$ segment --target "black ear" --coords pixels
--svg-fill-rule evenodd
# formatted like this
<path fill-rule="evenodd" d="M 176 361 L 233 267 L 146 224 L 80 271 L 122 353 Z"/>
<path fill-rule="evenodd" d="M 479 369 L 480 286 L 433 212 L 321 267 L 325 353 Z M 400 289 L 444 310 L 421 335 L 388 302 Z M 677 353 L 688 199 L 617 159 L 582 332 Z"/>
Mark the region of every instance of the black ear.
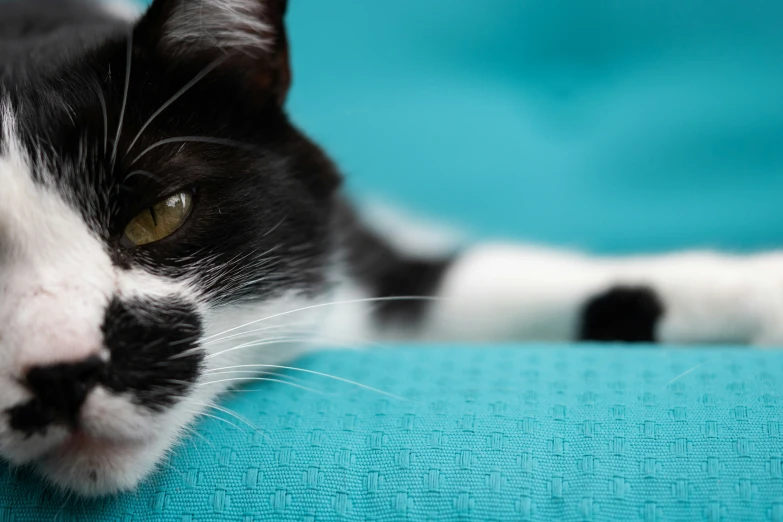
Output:
<path fill-rule="evenodd" d="M 225 61 L 224 67 L 235 67 L 247 74 L 252 89 L 257 89 L 280 104 L 284 103 L 291 81 L 288 46 L 284 22 L 287 0 L 154 0 L 148 11 L 138 23 L 134 31 L 135 45 L 150 45 L 164 57 L 176 60 L 215 60 L 224 57 Z"/>

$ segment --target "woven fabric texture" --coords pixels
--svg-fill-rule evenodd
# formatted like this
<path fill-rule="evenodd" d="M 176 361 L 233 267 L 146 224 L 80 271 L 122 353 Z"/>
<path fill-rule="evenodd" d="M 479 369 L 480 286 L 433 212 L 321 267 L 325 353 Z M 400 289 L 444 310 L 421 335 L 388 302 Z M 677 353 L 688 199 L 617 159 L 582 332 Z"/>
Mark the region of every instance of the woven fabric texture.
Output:
<path fill-rule="evenodd" d="M 359 352 L 326 352 L 298 361 L 299 366 L 349 379 L 403 398 L 397 398 L 324 377 L 289 372 L 299 387 L 270 382 L 236 394 L 224 404 L 244 420 L 216 411 L 201 423 L 198 435 L 184 441 L 167 464 L 136 492 L 100 501 L 78 501 L 42 488 L 30 470 L 5 470 L 0 481 L 0 520 L 6 522 L 53 520 L 177 521 L 188 522 L 216 520 L 267 521 L 518 520 L 740 520 L 783 521 L 783 440 L 781 436 L 782 353 L 772 351 L 567 348 L 534 346 L 480 349 L 450 348 L 405 348 Z"/>
<path fill-rule="evenodd" d="M 653 10 L 632 2 L 399 0 L 395 2 L 292 0 L 288 17 L 296 78 L 289 105 L 293 118 L 324 145 L 350 175 L 352 191 L 383 194 L 414 208 L 465 223 L 480 235 L 504 235 L 610 251 L 651 250 L 697 245 L 752 249 L 780 245 L 783 150 L 779 138 L 783 113 L 783 42 L 779 25 L 783 3 L 765 0 L 738 2 L 658 2 Z M 780 432 L 783 353 L 734 350 L 576 349 L 528 346 L 511 348 L 400 349 L 318 354 L 295 364 L 360 382 L 408 399 L 402 400 L 314 375 L 290 373 L 303 388 L 272 383 L 239 394 L 222 404 L 245 420 L 215 410 L 180 447 L 156 475 L 131 494 L 95 502 L 79 501 L 44 488 L 29 469 L 4 469 L 0 475 L 0 522 L 59 520 L 137 522 L 269 521 L 524 520 L 783 520 L 783 440 Z"/>

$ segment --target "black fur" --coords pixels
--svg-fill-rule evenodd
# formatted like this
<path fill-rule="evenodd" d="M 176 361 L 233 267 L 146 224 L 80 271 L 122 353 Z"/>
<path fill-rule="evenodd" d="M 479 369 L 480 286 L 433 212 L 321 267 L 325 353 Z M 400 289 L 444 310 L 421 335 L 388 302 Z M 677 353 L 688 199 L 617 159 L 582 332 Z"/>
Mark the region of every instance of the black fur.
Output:
<path fill-rule="evenodd" d="M 9 426 L 13 429 L 24 433 L 27 438 L 37 434 L 45 435 L 50 426 L 59 422 L 71 426 L 72 422 L 69 416 L 64 417 L 55 410 L 49 407 L 41 401 L 37 399 L 32 399 L 27 402 L 13 407 L 6 411 L 9 421 Z"/>
<path fill-rule="evenodd" d="M 356 232 L 341 219 L 343 203 L 337 195 L 341 177 L 327 156 L 289 121 L 283 106 L 291 79 L 283 20 L 285 0 L 268 0 L 264 10 L 277 35 L 273 47 L 256 53 L 212 48 L 174 52 L 163 40 L 166 22 L 178 0 L 156 0 L 142 20 L 132 28 L 106 17 L 87 0 L 20 0 L 0 4 L 0 100 L 11 99 L 19 136 L 32 158 L 47 157 L 32 167 L 35 181 L 52 182 L 83 217 L 119 269 L 143 271 L 196 285 L 200 297 L 214 307 L 263 300 L 285 292 L 316 294 L 327 292 L 337 247 L 350 245 L 349 261 L 354 271 L 376 296 L 431 295 L 449 261 L 420 261 L 406 258 L 364 231 Z M 197 311 L 182 301 L 128 301 L 113 295 L 102 328 L 112 359 L 97 381 L 118 393 L 128 392 L 141 404 L 157 411 L 175 402 L 197 378 L 203 355 L 197 349 L 202 326 Z M 163 198 L 185 189 L 194 193 L 194 206 L 185 224 L 168 238 L 145 246 L 131 248 L 122 240 L 124 227 L 137 214 Z M 380 305 L 381 319 L 411 320 L 422 316 L 427 303 L 415 302 Z M 176 93 L 205 71 L 206 75 L 180 96 Z M 152 120 L 152 115 L 177 95 L 176 99 Z M 45 414 L 35 410 L 39 424 L 46 425 Z"/>
<path fill-rule="evenodd" d="M 160 411 L 178 401 L 198 379 L 205 355 L 199 348 L 199 341 L 203 333 L 200 316 L 192 305 L 173 299 L 161 301 L 135 299 L 125 303 L 115 298 L 107 308 L 103 325 L 104 344 L 111 354 L 106 364 L 96 357 L 80 362 L 34 368 L 29 371 L 23 384 L 35 394 L 33 399 L 8 411 L 11 427 L 30 435 L 37 432 L 44 432 L 49 425 L 54 423 L 73 427 L 77 425 L 78 412 L 88 392 L 97 384 L 119 394 L 128 394 L 136 403 L 153 411 Z"/>
<path fill-rule="evenodd" d="M 84 48 L 97 46 L 105 37 L 127 27 L 126 23 L 112 17 L 99 7 L 99 1 L 69 0 L 4 0 L 0 6 L 0 84 L 17 82 L 22 78 L 50 71 L 59 67 L 65 61 L 83 52 Z"/>
<path fill-rule="evenodd" d="M 157 0 L 133 31 L 120 22 L 112 21 L 88 0 L 20 1 L 0 4 L 0 99 L 10 98 L 20 138 L 33 159 L 45 152 L 47 160 L 34 166 L 33 178 L 43 183 L 48 175 L 94 231 L 119 269 L 139 269 L 172 279 L 193 282 L 212 306 L 224 306 L 248 300 L 263 300 L 278 293 L 292 291 L 318 293 L 324 291 L 334 242 L 331 213 L 340 175 L 322 151 L 291 124 L 282 107 L 290 80 L 282 19 L 286 2 L 279 0 L 265 14 L 275 18 L 279 37 L 273 51 L 255 56 L 245 52 L 227 53 L 219 49 L 174 54 L 159 43 L 174 0 Z M 198 346 L 202 323 L 195 309 L 181 301 L 123 301 L 117 295 L 106 309 L 103 331 L 112 360 L 100 375 L 100 383 L 117 392 L 129 392 L 140 404 L 157 410 L 173 403 L 198 376 L 202 354 L 174 357 Z M 162 241 L 130 249 L 122 239 L 125 226 L 134 216 L 162 198 L 185 189 L 195 193 L 192 213 L 182 228 Z M 152 115 L 198 74 L 214 66 L 208 74 L 161 113 L 141 132 Z M 51 421 L 31 405 L 16 417 L 28 416 L 27 427 Z M 169 144 L 161 140 L 182 138 Z"/>
<path fill-rule="evenodd" d="M 117 265 L 128 268 L 136 266 L 167 277 L 191 279 L 207 268 L 216 268 L 209 277 L 195 279 L 210 295 L 224 303 L 268 297 L 272 292 L 297 288 L 315 293 L 324 282 L 324 271 L 332 240 L 330 233 L 332 197 L 341 177 L 323 152 L 291 124 L 280 104 L 283 93 L 260 82 L 271 66 L 241 53 L 227 56 L 206 52 L 174 57 L 158 49 L 158 41 L 163 7 L 172 2 L 158 2 L 132 34 L 131 72 L 128 87 L 129 108 L 123 113 L 128 36 L 120 31 L 103 46 L 71 61 L 55 73 L 16 79 L 10 91 L 22 135 L 31 153 L 44 148 L 58 163 L 52 168 L 63 191 L 72 194 L 73 203 L 105 243 Z M 171 192 L 192 188 L 197 192 L 193 213 L 184 228 L 165 240 L 140 248 L 124 248 L 120 240 L 125 226 L 133 216 Z M 129 150 L 133 140 L 150 117 L 181 88 L 218 59 L 225 61 L 153 120 Z M 123 121 L 116 161 L 112 165 L 113 141 L 122 115 Z M 108 112 L 108 150 L 104 151 L 103 98 Z M 160 145 L 142 153 L 162 140 L 182 137 L 194 139 Z"/>
<path fill-rule="evenodd" d="M 374 281 L 375 295 L 379 297 L 416 297 L 431 298 L 436 294 L 440 281 L 452 262 L 448 259 L 439 259 L 427 260 L 398 257 L 388 259 L 377 275 Z M 434 301 L 425 299 L 393 300 L 379 304 L 377 311 L 378 316 L 381 322 L 387 324 L 400 325 L 404 327 L 419 326 L 425 321 L 429 309 Z"/>
<path fill-rule="evenodd" d="M 129 393 L 140 404 L 152 410 L 159 410 L 178 401 L 179 397 L 186 393 L 198 378 L 205 354 L 199 348 L 199 341 L 203 333 L 200 316 L 193 306 L 180 301 L 169 299 L 164 301 L 134 300 L 126 303 L 114 298 L 107 309 L 103 326 L 104 342 L 111 354 L 109 363 L 101 375 L 100 383 L 112 391 L 119 393 Z"/>
<path fill-rule="evenodd" d="M 591 298 L 584 307 L 579 338 L 584 341 L 651 342 L 655 342 L 655 329 L 664 312 L 663 306 L 655 292 L 651 289 L 646 287 L 628 287 L 620 286 L 611 289 L 604 293 Z"/>
<path fill-rule="evenodd" d="M 96 383 L 104 368 L 103 362 L 97 357 L 91 357 L 84 361 L 73 363 L 66 363 L 34 368 L 27 372 L 24 384 L 34 394 L 34 398 L 24 404 L 9 410 L 10 426 L 29 435 L 45 431 L 50 424 L 55 423 L 73 427 L 77 425 L 77 414 L 88 393 Z"/>
<path fill-rule="evenodd" d="M 400 297 L 431 297 L 435 295 L 444 275 L 453 262 L 453 255 L 430 259 L 416 258 L 400 253 L 377 235 L 365 227 L 347 204 L 343 203 L 339 207 L 338 227 L 344 231 L 345 245 L 352 276 L 369 288 L 373 297 L 381 298 Z M 433 301 L 425 299 L 404 299 L 379 302 L 374 306 L 376 320 L 381 327 L 400 327 L 414 330 L 425 321 Z"/>

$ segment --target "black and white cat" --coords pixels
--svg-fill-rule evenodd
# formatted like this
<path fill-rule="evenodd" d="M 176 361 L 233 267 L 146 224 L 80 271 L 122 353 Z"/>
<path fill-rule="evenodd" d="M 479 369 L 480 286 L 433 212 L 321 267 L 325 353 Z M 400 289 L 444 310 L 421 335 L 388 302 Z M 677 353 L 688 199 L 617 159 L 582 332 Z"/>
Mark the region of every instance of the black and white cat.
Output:
<path fill-rule="evenodd" d="M 651 258 L 602 259 L 511 244 L 479 245 L 448 257 L 416 257 L 365 228 L 339 192 L 340 175 L 324 153 L 288 121 L 283 107 L 291 79 L 284 25 L 285 0 L 156 0 L 138 22 L 128 21 L 87 0 L 18 0 L 0 3 L 0 369 L 0 454 L 15 464 L 33 463 L 53 483 L 82 494 L 95 495 L 130 489 L 151 472 L 196 417 L 239 376 L 273 370 L 310 346 L 355 342 L 385 336 L 484 341 L 577 339 L 693 343 L 719 342 L 773 344 L 783 341 L 783 256 L 779 252 L 741 258 L 698 252 Z"/>

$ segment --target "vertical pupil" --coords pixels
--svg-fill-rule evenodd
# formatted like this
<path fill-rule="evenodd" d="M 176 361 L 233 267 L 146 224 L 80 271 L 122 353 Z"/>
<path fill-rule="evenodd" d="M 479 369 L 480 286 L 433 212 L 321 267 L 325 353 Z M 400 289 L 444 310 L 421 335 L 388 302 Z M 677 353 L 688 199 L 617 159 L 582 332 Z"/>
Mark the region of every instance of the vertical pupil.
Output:
<path fill-rule="evenodd" d="M 158 225 L 156 212 L 154 207 L 151 207 L 149 210 L 154 226 L 157 227 Z"/>

